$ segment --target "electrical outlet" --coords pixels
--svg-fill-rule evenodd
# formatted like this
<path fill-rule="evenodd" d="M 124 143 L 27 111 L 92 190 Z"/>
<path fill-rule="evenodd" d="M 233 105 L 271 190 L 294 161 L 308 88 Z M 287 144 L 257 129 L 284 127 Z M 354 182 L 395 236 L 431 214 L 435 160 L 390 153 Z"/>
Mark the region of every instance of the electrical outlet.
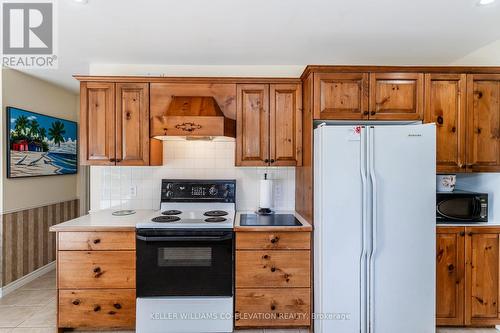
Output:
<path fill-rule="evenodd" d="M 135 185 L 130 185 L 129 190 L 129 195 L 132 197 L 136 197 L 137 195 L 137 186 Z"/>

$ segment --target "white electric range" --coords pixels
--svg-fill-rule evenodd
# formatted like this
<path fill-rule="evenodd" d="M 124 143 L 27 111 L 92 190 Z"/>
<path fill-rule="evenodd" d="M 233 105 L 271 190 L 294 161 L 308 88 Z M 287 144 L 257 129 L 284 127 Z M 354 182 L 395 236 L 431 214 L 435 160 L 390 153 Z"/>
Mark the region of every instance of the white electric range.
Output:
<path fill-rule="evenodd" d="M 162 180 L 161 209 L 151 218 L 136 224 L 136 288 L 137 296 L 136 319 L 136 333 L 185 332 L 200 333 L 233 331 L 234 259 L 234 238 L 233 227 L 235 215 L 235 199 L 236 185 L 234 180 Z"/>

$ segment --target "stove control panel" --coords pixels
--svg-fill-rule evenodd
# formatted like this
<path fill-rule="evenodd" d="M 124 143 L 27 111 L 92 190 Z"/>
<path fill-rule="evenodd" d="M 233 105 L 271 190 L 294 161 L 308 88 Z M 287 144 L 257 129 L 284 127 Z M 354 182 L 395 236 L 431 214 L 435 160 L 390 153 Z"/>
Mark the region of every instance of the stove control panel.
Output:
<path fill-rule="evenodd" d="M 236 185 L 236 180 L 172 180 L 162 179 L 161 200 L 163 202 L 211 202 L 234 203 L 235 201 Z"/>

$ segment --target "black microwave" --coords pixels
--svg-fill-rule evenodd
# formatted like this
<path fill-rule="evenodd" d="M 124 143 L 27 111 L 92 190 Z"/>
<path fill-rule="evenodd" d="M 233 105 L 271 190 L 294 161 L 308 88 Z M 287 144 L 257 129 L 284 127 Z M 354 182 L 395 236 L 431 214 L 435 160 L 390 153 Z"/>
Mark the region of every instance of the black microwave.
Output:
<path fill-rule="evenodd" d="M 488 222 L 488 193 L 480 193 L 456 190 L 452 192 L 437 192 L 436 199 L 436 215 L 437 223 L 461 223 Z"/>

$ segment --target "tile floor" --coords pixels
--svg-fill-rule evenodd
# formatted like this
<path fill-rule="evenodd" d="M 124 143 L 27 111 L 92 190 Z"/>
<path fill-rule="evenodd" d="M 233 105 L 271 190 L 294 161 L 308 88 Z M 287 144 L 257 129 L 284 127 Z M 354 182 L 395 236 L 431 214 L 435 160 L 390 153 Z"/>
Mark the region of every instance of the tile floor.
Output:
<path fill-rule="evenodd" d="M 56 296 L 55 271 L 52 271 L 35 280 L 10 294 L 0 299 L 0 333 L 54 333 L 56 325 Z M 437 333 L 499 333 L 494 329 L 438 329 Z M 273 330 L 262 330 L 239 330 L 238 333 L 307 333 L 305 329 Z M 127 331 L 127 333 L 133 333 L 133 331 Z"/>

